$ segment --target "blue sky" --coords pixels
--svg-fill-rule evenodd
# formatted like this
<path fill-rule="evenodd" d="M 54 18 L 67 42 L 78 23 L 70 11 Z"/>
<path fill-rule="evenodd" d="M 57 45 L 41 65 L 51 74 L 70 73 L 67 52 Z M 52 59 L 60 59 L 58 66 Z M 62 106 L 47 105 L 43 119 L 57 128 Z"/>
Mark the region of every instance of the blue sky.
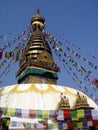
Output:
<path fill-rule="evenodd" d="M 39 8 L 42 16 L 44 16 L 46 20 L 46 27 L 49 33 L 53 35 L 57 34 L 61 36 L 61 37 L 70 41 L 74 43 L 84 50 L 81 52 L 85 57 L 89 58 L 87 53 L 83 53 L 87 51 L 91 54 L 92 54 L 98 58 L 98 47 L 98 0 L 48 0 L 7 0 L 0 0 L 0 34 L 6 34 L 10 32 L 13 34 L 9 37 L 13 39 L 15 35 L 20 33 L 26 29 L 26 26 L 30 26 L 31 19 L 33 15 L 35 15 L 37 9 Z M 58 84 L 65 86 L 69 86 L 71 87 L 78 88 L 78 86 L 73 81 L 66 71 L 62 66 L 58 59 L 55 59 L 61 67 L 61 72 L 59 73 L 59 77 Z M 12 66 L 10 71 L 11 71 L 4 79 L 0 86 L 1 87 L 8 85 L 15 84 L 17 83 L 17 79 L 15 77 L 15 73 L 17 72 L 18 68 L 18 63 L 17 63 Z M 0 40 L 0 49 L 7 41 L 8 43 L 8 38 L 4 41 Z M 98 59 L 94 60 L 95 64 L 98 64 Z"/>

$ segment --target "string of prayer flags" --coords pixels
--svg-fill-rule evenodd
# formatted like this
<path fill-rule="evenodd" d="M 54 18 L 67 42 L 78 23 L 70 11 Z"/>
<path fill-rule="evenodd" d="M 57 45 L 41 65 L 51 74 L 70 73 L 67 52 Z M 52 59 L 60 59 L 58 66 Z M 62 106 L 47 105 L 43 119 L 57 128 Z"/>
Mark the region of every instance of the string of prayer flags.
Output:
<path fill-rule="evenodd" d="M 30 34 L 30 27 L 28 27 L 28 28 L 19 34 L 15 37 L 14 38 L 14 39 L 7 42 L 2 48 L 3 51 L 9 47 L 11 47 L 12 43 L 13 44 L 18 40 L 19 40 L 24 36 Z"/>
<path fill-rule="evenodd" d="M 26 122 L 28 123 L 25 122 L 13 121 L 11 123 L 10 121 L 10 126 L 13 127 L 17 127 L 15 128 L 19 127 L 23 128 L 23 126 L 26 128 L 40 129 L 47 130 L 49 129 L 50 130 L 65 129 L 63 130 L 67 129 L 71 130 L 73 127 L 74 129 L 81 128 L 79 129 L 84 128 L 91 127 L 95 126 L 96 128 L 98 125 L 98 121 L 89 121 L 85 122 L 87 121 L 83 122 L 78 122 L 70 123 L 72 122 L 68 123 L 59 123 L 55 122 L 57 123 L 51 123 L 53 124 L 49 123 L 42 124 L 38 123 L 32 123 L 34 122 L 30 123 Z"/>
<path fill-rule="evenodd" d="M 57 41 L 55 41 L 55 38 L 49 34 L 47 37 L 48 39 L 48 36 L 51 43 L 50 45 L 52 45 L 52 47 L 57 57 L 58 56 L 60 60 L 61 58 L 61 57 L 65 56 L 66 59 L 67 57 L 67 59 L 78 72 L 83 78 L 83 79 L 87 85 L 88 84 L 90 86 L 92 86 L 93 85 L 92 80 L 94 77 L 94 73 L 93 75 L 92 71 L 85 69 L 82 65 L 78 64 L 78 63 L 74 58 L 73 60 L 72 56 L 70 56 L 64 52 L 62 48 L 58 46 L 60 45 L 57 44 Z M 83 82 L 79 79 L 82 79 L 78 77 L 80 76 L 76 76 L 76 74 L 77 73 L 73 73 L 73 76 L 75 74 L 76 77 L 75 78 L 71 78 L 73 79 L 77 78 L 77 80 L 79 83 L 80 84 L 79 87 L 82 88 Z M 86 59 L 86 57 L 85 59 L 82 55 L 81 57 L 78 53 L 76 53 L 77 57 L 78 55 L 80 59 L 86 61 L 87 63 Z M 89 94 L 87 94 L 88 96 L 91 95 L 88 90 L 87 88 L 85 92 Z M 91 87 L 91 90 L 92 88 L 95 92 L 97 90 L 93 88 L 95 87 Z M 66 62 L 67 61 L 63 58 L 62 62 Z M 72 69 L 68 68 L 71 70 L 68 70 L 72 72 Z M 60 44 L 61 46 L 62 44 L 59 40 Z M 72 49 L 68 48 L 66 49 L 70 50 Z M 71 52 L 73 53 L 73 49 Z M 97 99 L 96 102 L 97 104 Z M 94 100 L 95 102 L 95 99 Z"/>
<path fill-rule="evenodd" d="M 10 59 L 9 63 L 6 67 L 5 69 L 4 67 L 4 69 L 0 75 L 0 78 L 3 78 L 5 74 L 5 77 L 10 70 L 11 65 L 13 61 L 13 58 L 11 58 L 11 61 Z M 5 61 L 2 63 L 5 63 L 6 59 Z"/>
<path fill-rule="evenodd" d="M 63 39 L 59 34 L 55 33 L 57 34 L 54 34 L 60 38 L 62 38 L 62 40 L 67 43 L 71 45 L 72 47 L 76 47 L 80 52 L 80 50 L 89 55 L 91 58 L 96 59 L 96 58 L 92 53 L 91 55 L 88 51 L 84 50 L 81 48 L 76 44 L 64 38 Z M 48 32 L 47 31 L 47 33 L 48 33 Z"/>
<path fill-rule="evenodd" d="M 17 120 L 18 121 L 14 120 L 16 121 L 12 121 L 4 119 L 2 120 L 1 118 L 1 122 L 3 126 L 7 126 L 19 128 L 19 127 L 22 128 L 27 128 L 31 129 L 29 128 L 38 129 L 49 130 L 47 129 L 52 130 L 63 129 L 67 129 L 71 130 L 73 127 L 74 129 L 81 128 L 79 129 L 83 128 L 94 127 L 98 127 L 98 121 L 94 121 L 96 120 L 92 121 L 77 122 L 72 122 L 62 123 L 64 122 L 60 123 L 56 122 L 52 123 L 46 123 L 48 122 L 44 123 L 41 123 L 43 124 L 39 123 L 27 122 L 22 122 L 21 120 L 21 122 Z"/>
<path fill-rule="evenodd" d="M 73 55 L 77 57 L 81 60 L 86 62 L 85 63 L 91 66 L 92 67 L 94 67 L 94 69 L 98 70 L 97 67 L 97 65 L 88 60 L 79 54 L 69 47 L 67 46 L 64 45 L 66 44 L 64 44 L 57 39 L 55 39 L 52 35 L 47 32 L 46 31 L 45 36 L 48 40 L 50 43 L 54 42 L 52 43 L 57 45 L 59 42 L 59 44 L 65 46 L 65 48 L 70 52 L 73 54 L 75 54 Z M 54 45 L 54 47 L 55 47 L 55 46 Z M 93 57 L 94 59 L 94 56 Z"/>
<path fill-rule="evenodd" d="M 45 119 L 49 120 L 51 119 L 52 121 L 52 123 L 50 122 L 45 122 L 43 119 L 43 123 L 42 121 L 37 123 L 30 122 L 30 113 L 27 113 L 31 111 L 26 109 L 22 109 L 16 108 L 17 109 L 9 108 L 0 108 L 0 113 L 3 112 L 1 115 L 2 118 L 3 115 L 3 117 L 5 116 L 4 114 L 5 112 L 6 116 L 17 117 L 15 119 L 15 121 L 13 120 L 14 118 L 12 118 L 11 122 L 10 120 L 6 120 L 6 118 L 5 117 L 3 121 L 1 117 L 0 119 L 0 123 L 4 122 L 3 123 L 3 125 L 6 126 L 18 127 L 22 127 L 24 126 L 26 128 L 43 128 L 45 130 L 49 129 L 53 130 L 60 129 L 69 129 L 71 130 L 73 128 L 81 128 L 85 127 L 96 126 L 94 127 L 98 126 L 98 110 L 96 109 L 86 109 L 64 110 L 58 110 L 57 117 L 57 122 L 55 121 L 53 122 L 54 121 L 50 118 L 51 116 L 50 117 L 51 112 L 55 111 L 53 110 L 36 110 L 30 109 L 32 110 L 31 114 L 33 115 L 34 114 L 35 115 L 34 118 L 38 118 Z M 64 121 L 64 120 L 69 118 L 69 113 L 66 119 L 65 116 L 68 113 L 66 112 L 70 113 L 70 119 L 72 120 L 66 120 L 68 121 L 67 123 L 63 122 L 58 122 L 59 121 Z M 19 120 L 18 121 L 18 116 L 19 117 L 23 118 L 23 122 Z M 28 118 L 29 119 L 29 123 L 27 120 L 24 120 Z M 55 112 L 56 114 L 56 109 Z M 26 117 L 25 115 L 26 113 Z M 32 113 L 33 111 L 33 114 Z M 32 117 L 31 118 L 32 120 Z M 16 119 L 17 118 L 17 121 Z"/>
<path fill-rule="evenodd" d="M 65 62 L 66 65 L 67 65 L 67 70 L 66 70 L 68 72 L 68 74 L 70 74 L 72 77 L 73 80 L 75 81 L 75 84 L 77 82 L 77 84 L 81 89 L 84 84 L 76 73 L 76 72 L 73 71 L 73 69 L 68 65 L 68 63 L 66 62 L 66 60 L 62 59 L 63 62 Z M 79 74 L 81 74 L 82 77 L 83 77 L 84 80 L 89 83 L 90 87 L 92 83 L 92 80 L 88 78 L 88 75 L 91 74 L 90 71 L 88 71 L 86 69 L 87 75 L 83 75 L 84 72 L 83 72 L 84 70 L 83 70 L 84 68 L 82 66 L 79 66 L 77 67 L 77 62 L 76 62 L 76 66 L 77 68 L 76 69 L 79 71 Z M 55 51 L 56 56 L 59 56 L 59 53 L 57 51 Z M 89 96 L 88 89 L 86 89 L 86 93 L 88 93 L 88 96 Z M 65 56 L 71 59 L 72 58 L 67 56 L 67 54 Z M 66 69 L 65 65 L 63 64 L 64 67 Z M 58 58 L 60 59 L 61 62 L 61 57 Z M 58 46 L 58 50 L 60 50 Z M 81 71 L 80 71 L 81 68 Z M 72 71 L 70 72 L 70 71 Z M 81 72 L 82 72 L 82 73 Z M 72 74 L 72 75 L 71 74 Z M 95 90 L 95 89 L 94 90 Z M 95 100 L 95 99 L 94 99 Z"/>
<path fill-rule="evenodd" d="M 81 109 L 73 110 L 75 109 L 69 110 L 61 110 L 55 111 L 57 110 L 53 111 L 55 110 L 41 110 L 25 109 L 13 108 L 9 108 L 3 107 L 5 108 L 0 108 L 0 116 L 2 117 L 3 115 L 8 116 L 10 116 L 15 117 L 13 116 L 24 118 L 40 118 L 47 119 L 51 118 L 49 119 L 54 119 L 55 115 L 56 117 L 56 119 L 59 120 L 69 120 L 69 119 L 73 121 L 82 120 L 80 119 L 85 120 L 83 119 L 90 120 L 98 120 L 98 110 L 96 109 Z M 55 112 L 54 113 L 54 114 L 51 113 Z M 52 115 L 54 116 L 51 116 Z"/>

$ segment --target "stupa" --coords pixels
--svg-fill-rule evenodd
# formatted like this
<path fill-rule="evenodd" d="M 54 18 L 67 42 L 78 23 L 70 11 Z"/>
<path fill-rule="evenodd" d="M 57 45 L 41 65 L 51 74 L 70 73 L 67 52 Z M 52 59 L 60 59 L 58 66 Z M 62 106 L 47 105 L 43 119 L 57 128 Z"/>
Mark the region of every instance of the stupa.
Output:
<path fill-rule="evenodd" d="M 21 57 L 19 63 L 19 69 L 16 75 L 18 79 L 18 84 L 7 86 L 0 88 L 0 115 L 1 117 L 0 130 L 8 130 L 6 129 L 13 130 L 66 130 L 81 129 L 86 130 L 93 129 L 97 129 L 98 121 L 98 105 L 90 98 L 86 95 L 80 91 L 70 87 L 57 85 L 57 80 L 58 78 L 57 73 L 58 73 L 60 69 L 57 65 L 53 58 L 52 52 L 48 42 L 45 38 L 43 31 L 44 29 L 45 31 L 45 18 L 41 15 L 39 10 L 38 9 L 36 15 L 32 18 L 31 22 L 32 30 L 32 34 L 30 38 L 27 43 L 26 47 L 23 49 Z"/>

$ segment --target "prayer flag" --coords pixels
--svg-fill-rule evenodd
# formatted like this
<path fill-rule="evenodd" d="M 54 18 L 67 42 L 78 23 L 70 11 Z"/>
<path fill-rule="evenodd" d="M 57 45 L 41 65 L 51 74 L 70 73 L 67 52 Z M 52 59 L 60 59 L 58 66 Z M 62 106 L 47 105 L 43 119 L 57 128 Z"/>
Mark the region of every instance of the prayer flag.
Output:
<path fill-rule="evenodd" d="M 77 115 L 77 111 L 75 110 L 71 110 L 71 116 L 72 120 L 78 120 Z"/>
<path fill-rule="evenodd" d="M 42 110 L 36 110 L 36 117 L 38 118 L 42 118 Z"/>
<path fill-rule="evenodd" d="M 43 110 L 42 113 L 42 118 L 46 118 L 45 119 L 49 118 L 49 110 Z"/>
<path fill-rule="evenodd" d="M 7 113 L 8 116 L 14 116 L 15 114 L 15 108 L 8 108 Z"/>
<path fill-rule="evenodd" d="M 68 129 L 68 127 L 67 123 L 64 123 L 63 125 L 63 129 L 66 130 L 64 129 Z"/>
<path fill-rule="evenodd" d="M 77 109 L 77 115 L 78 119 L 84 119 L 84 110 L 83 109 L 79 109 L 78 111 Z"/>
<path fill-rule="evenodd" d="M 86 120 L 92 120 L 92 116 L 91 111 L 90 109 L 86 109 L 85 108 L 84 113 Z"/>
<path fill-rule="evenodd" d="M 64 111 L 63 110 L 60 110 L 58 111 L 57 120 L 64 120 Z"/>
<path fill-rule="evenodd" d="M 61 129 L 63 129 L 63 124 L 59 123 L 61 124 L 58 124 L 58 128 Z"/>
<path fill-rule="evenodd" d="M 93 126 L 98 127 L 98 120 L 94 120 L 93 122 Z"/>
<path fill-rule="evenodd" d="M 87 126 L 93 126 L 93 122 L 92 121 L 88 121 L 87 124 Z"/>
<path fill-rule="evenodd" d="M 3 111 L 1 107 L 0 108 L 0 117 L 2 117 L 3 113 Z"/>
<path fill-rule="evenodd" d="M 14 55 L 13 54 L 12 52 L 5 52 L 5 57 L 9 59 L 10 58 Z"/>
<path fill-rule="evenodd" d="M 83 126 L 83 127 L 87 127 L 87 122 L 85 121 L 82 122 Z"/>
<path fill-rule="evenodd" d="M 70 119 L 71 118 L 70 115 L 70 110 L 64 110 L 64 119 Z"/>
<path fill-rule="evenodd" d="M 26 123 L 26 128 L 31 128 L 31 123 Z"/>
<path fill-rule="evenodd" d="M 16 127 L 17 126 L 17 122 L 16 121 L 12 121 L 11 125 L 12 127 Z"/>
<path fill-rule="evenodd" d="M 29 117 L 31 118 L 35 118 L 36 116 L 36 111 L 31 109 L 29 109 Z"/>
<path fill-rule="evenodd" d="M 8 108 L 2 108 L 3 112 L 3 115 L 7 115 L 7 112 Z"/>
<path fill-rule="evenodd" d="M 14 53 L 14 60 L 15 62 L 19 60 L 20 52 L 20 51 L 19 47 L 16 47 Z"/>
<path fill-rule="evenodd" d="M 55 110 L 50 110 L 49 113 L 49 118 L 54 118 L 55 119 L 57 117 L 56 112 Z"/>
<path fill-rule="evenodd" d="M 3 54 L 4 53 L 0 51 L 0 59 L 2 59 Z"/>
<path fill-rule="evenodd" d="M 53 124 L 48 124 L 48 129 L 51 130 L 53 129 Z"/>
<path fill-rule="evenodd" d="M 0 119 L 0 127 L 1 125 L 3 120 L 2 119 L 1 117 Z"/>
<path fill-rule="evenodd" d="M 98 120 L 98 110 L 96 109 L 92 109 L 94 110 L 91 110 L 93 120 Z"/>
<path fill-rule="evenodd" d="M 74 130 L 76 128 L 78 128 L 78 124 L 75 122 L 74 121 L 73 126 Z"/>
<path fill-rule="evenodd" d="M 82 127 L 82 122 L 78 122 L 80 123 L 76 123 L 78 124 L 78 128 L 82 128 L 83 126 Z"/>
<path fill-rule="evenodd" d="M 68 129 L 71 130 L 72 130 L 72 123 L 69 122 L 68 125 Z"/>
<path fill-rule="evenodd" d="M 34 128 L 34 123 L 31 123 L 31 128 Z"/>
<path fill-rule="evenodd" d="M 7 120 L 6 125 L 7 126 L 11 125 L 10 124 L 10 120 Z"/>
<path fill-rule="evenodd" d="M 29 117 L 29 110 L 27 109 L 22 109 L 22 117 Z"/>
<path fill-rule="evenodd" d="M 21 109 L 16 109 L 15 114 L 16 117 L 22 117 Z"/>
<path fill-rule="evenodd" d="M 58 124 L 56 123 L 55 123 L 52 125 L 52 129 L 55 130 L 59 129 L 58 128 Z"/>
<path fill-rule="evenodd" d="M 0 69 L 3 65 L 3 63 L 0 63 Z"/>

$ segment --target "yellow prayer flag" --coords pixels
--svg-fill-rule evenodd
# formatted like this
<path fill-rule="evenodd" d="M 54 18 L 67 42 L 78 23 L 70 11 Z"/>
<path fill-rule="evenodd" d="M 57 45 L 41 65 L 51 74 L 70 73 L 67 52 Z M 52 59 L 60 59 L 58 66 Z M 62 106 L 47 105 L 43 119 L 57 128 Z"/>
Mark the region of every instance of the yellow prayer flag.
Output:
<path fill-rule="evenodd" d="M 7 126 L 11 125 L 10 124 L 10 120 L 7 120 L 6 125 Z"/>
<path fill-rule="evenodd" d="M 31 128 L 34 128 L 34 123 L 31 123 Z"/>
<path fill-rule="evenodd" d="M 53 130 L 58 128 L 58 124 L 56 123 L 54 123 L 53 126 Z"/>
<path fill-rule="evenodd" d="M 8 108 L 7 112 L 7 116 L 14 116 L 15 114 L 15 108 Z"/>
<path fill-rule="evenodd" d="M 84 118 L 84 110 L 82 109 L 78 110 L 77 111 L 77 115 L 78 119 Z"/>
<path fill-rule="evenodd" d="M 42 113 L 42 118 L 46 118 L 45 119 L 49 118 L 49 110 L 43 110 Z"/>
<path fill-rule="evenodd" d="M 76 123 L 78 124 L 78 128 L 82 128 L 83 126 L 82 127 L 82 122 L 78 122 L 80 123 Z"/>

